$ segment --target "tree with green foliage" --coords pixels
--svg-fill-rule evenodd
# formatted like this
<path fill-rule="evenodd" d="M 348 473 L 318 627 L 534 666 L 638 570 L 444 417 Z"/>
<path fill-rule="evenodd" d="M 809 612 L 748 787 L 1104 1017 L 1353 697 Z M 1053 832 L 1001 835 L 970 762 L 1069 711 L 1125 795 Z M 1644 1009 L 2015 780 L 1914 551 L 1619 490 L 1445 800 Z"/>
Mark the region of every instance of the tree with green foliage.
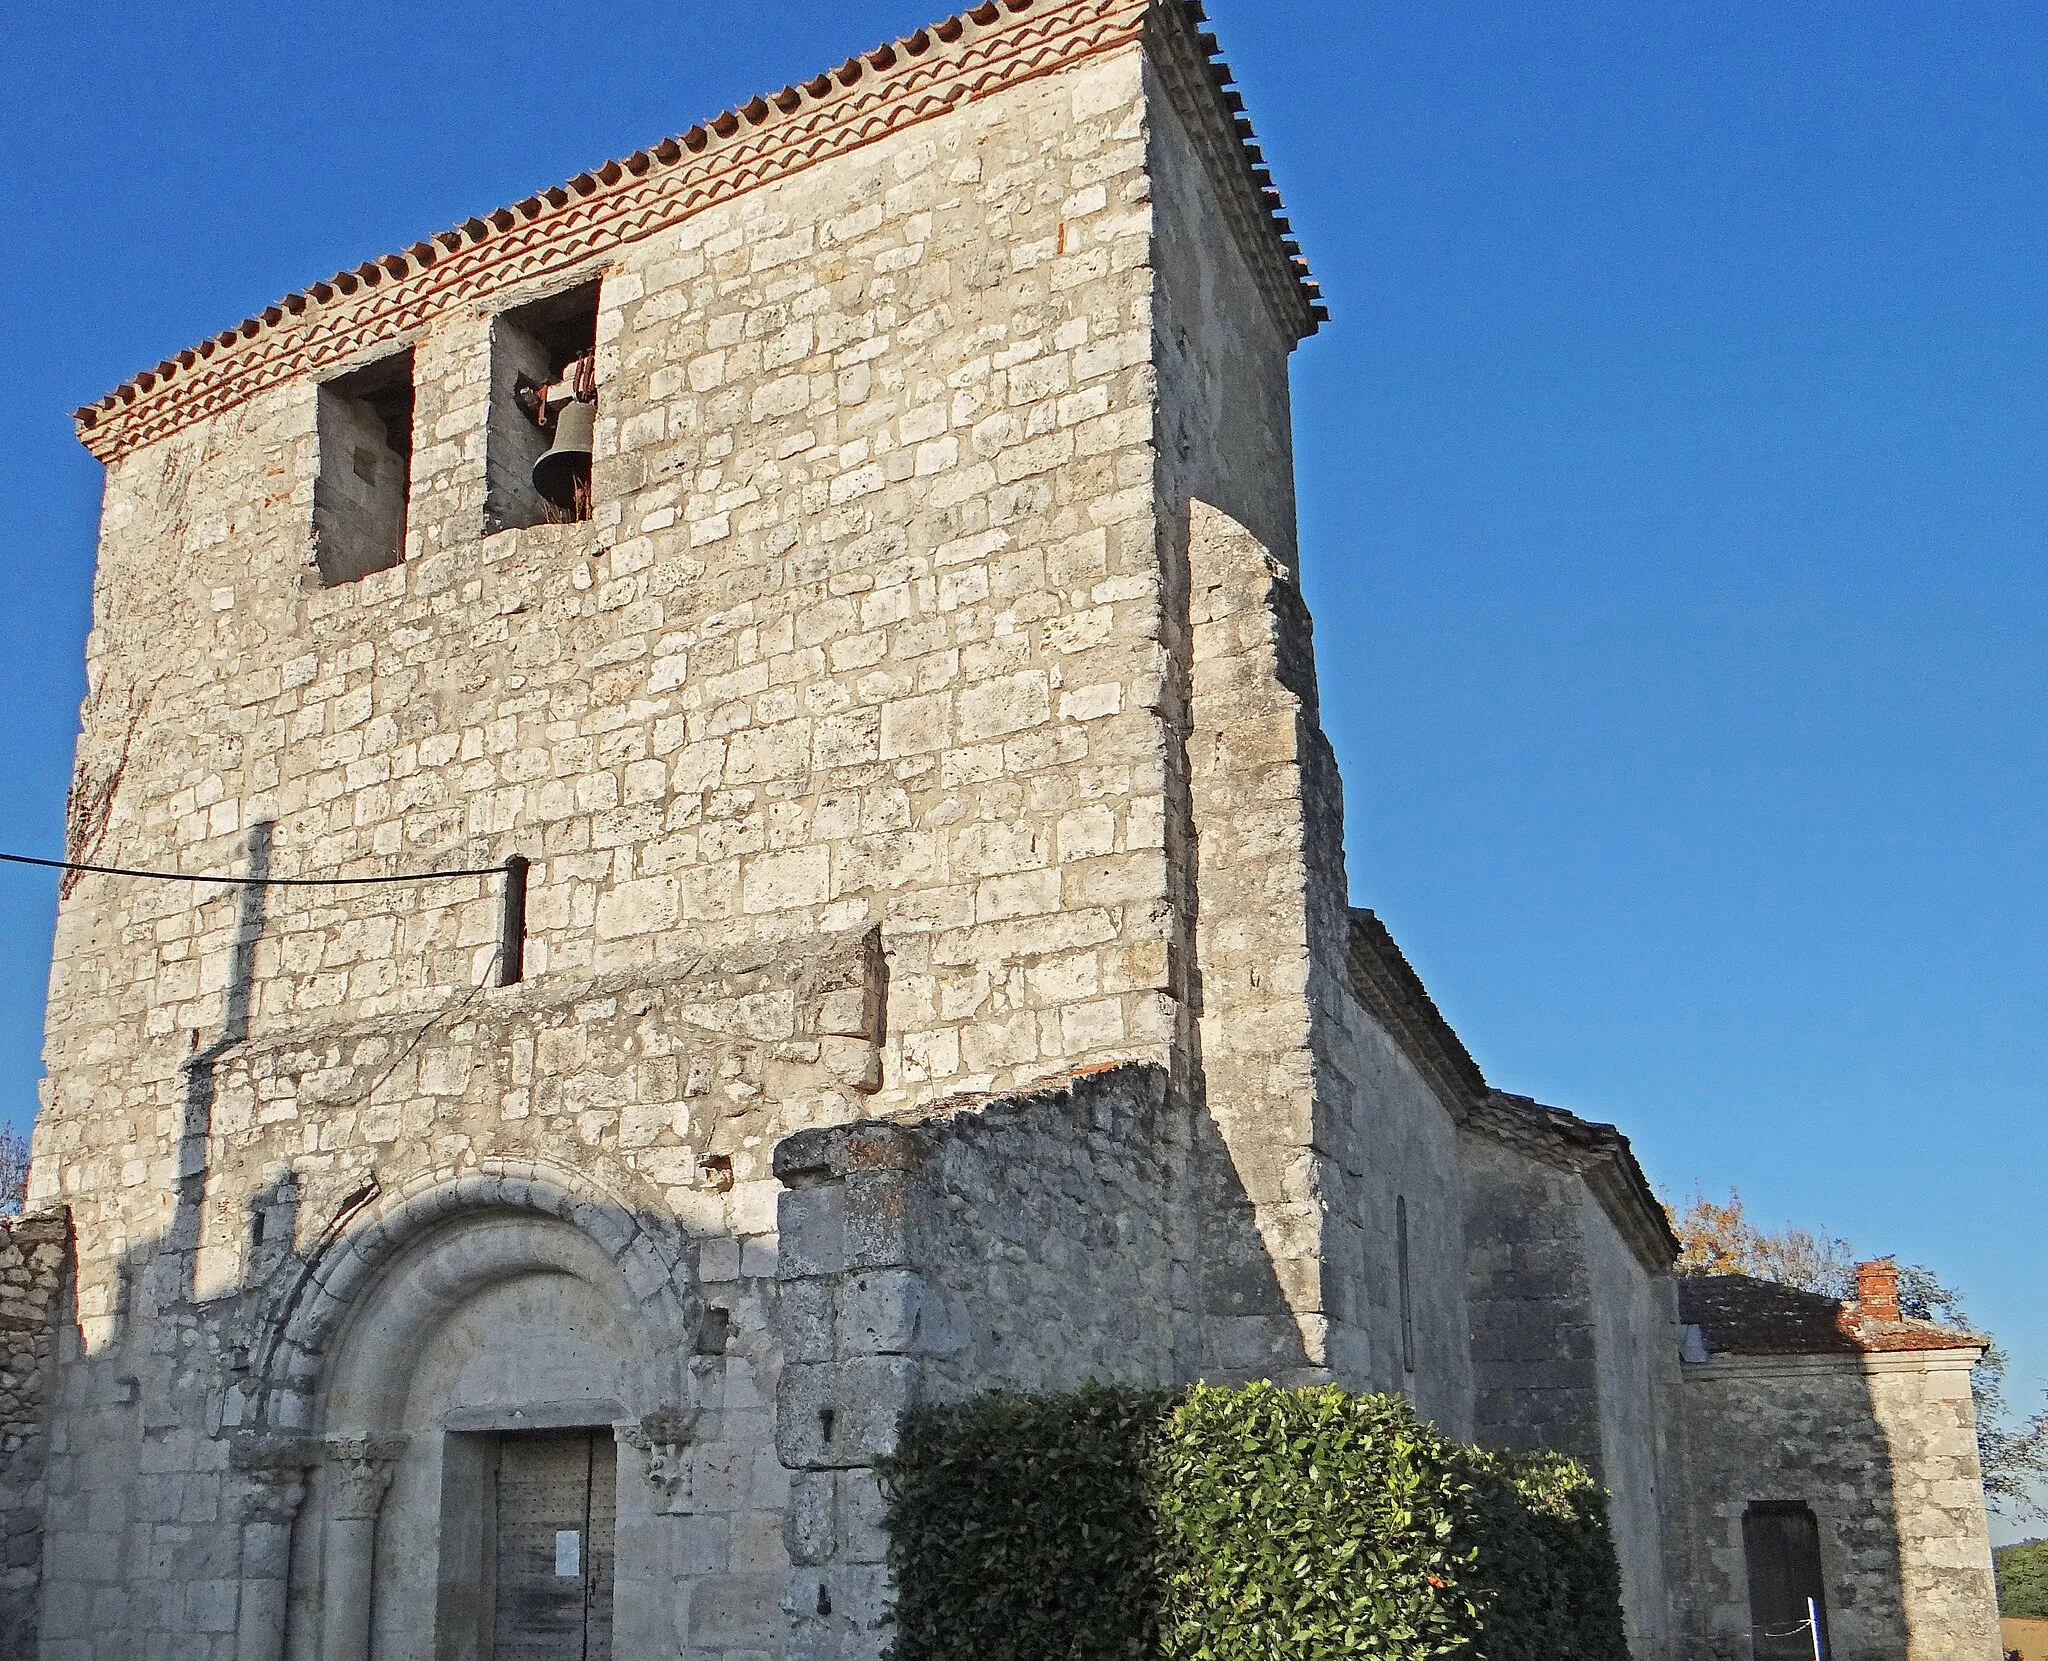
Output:
<path fill-rule="evenodd" d="M 1743 1274 L 1845 1301 L 1855 1296 L 1858 1253 L 1848 1240 L 1787 1225 L 1776 1232 L 1760 1228 L 1748 1218 L 1738 1191 L 1732 1190 L 1724 1203 L 1696 1193 L 1683 1210 L 1665 1206 L 1681 1248 L 1676 1270 L 1682 1275 Z M 2014 1424 L 2005 1395 L 2011 1357 L 1967 1318 L 1963 1298 L 1923 1265 L 1899 1266 L 1901 1312 L 1908 1317 L 1986 1337 L 1990 1344 L 1971 1375 L 1986 1500 L 2012 1515 L 2048 1515 L 2034 1495 L 2035 1484 L 2048 1472 L 2048 1408 Z"/>
<path fill-rule="evenodd" d="M 2032 1540 L 2000 1548 L 1994 1552 L 2000 1615 L 2017 1618 L 2048 1619 L 2048 1541 Z"/>

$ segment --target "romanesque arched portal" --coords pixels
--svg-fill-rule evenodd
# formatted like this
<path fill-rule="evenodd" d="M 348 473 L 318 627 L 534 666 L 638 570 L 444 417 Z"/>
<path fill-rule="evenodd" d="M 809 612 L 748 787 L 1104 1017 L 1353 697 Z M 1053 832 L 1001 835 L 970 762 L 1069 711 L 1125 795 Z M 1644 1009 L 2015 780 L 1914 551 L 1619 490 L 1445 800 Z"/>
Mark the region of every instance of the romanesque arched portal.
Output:
<path fill-rule="evenodd" d="M 365 1209 L 310 1265 L 267 1345 L 264 1406 L 273 1430 L 244 1438 L 239 1461 L 259 1502 L 246 1508 L 254 1529 L 289 1527 L 294 1502 L 303 1499 L 289 1557 L 294 1619 L 286 1621 L 281 1551 L 257 1552 L 273 1569 L 273 1596 L 244 1596 L 244 1657 L 280 1656 L 291 1626 L 294 1652 L 341 1661 L 438 1661 L 486 1655 L 509 1661 L 597 1661 L 610 1655 L 615 1626 L 635 1639 L 657 1612 L 643 1591 L 668 1571 L 660 1512 L 674 1485 L 681 1452 L 721 1381 L 723 1358 L 697 1356 L 701 1317 L 693 1249 L 669 1220 L 636 1208 L 589 1176 L 521 1160 L 423 1179 Z"/>

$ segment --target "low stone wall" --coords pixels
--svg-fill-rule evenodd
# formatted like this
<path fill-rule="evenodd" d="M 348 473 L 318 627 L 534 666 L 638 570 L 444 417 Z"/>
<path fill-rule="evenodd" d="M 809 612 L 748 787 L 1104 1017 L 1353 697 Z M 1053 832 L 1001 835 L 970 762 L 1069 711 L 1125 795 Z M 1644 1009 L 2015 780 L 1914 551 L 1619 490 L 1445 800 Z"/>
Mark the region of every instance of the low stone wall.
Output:
<path fill-rule="evenodd" d="M 786 1536 L 793 1568 L 784 1606 L 797 1620 L 793 1655 L 872 1661 L 886 1648 L 887 1579 L 876 1463 L 894 1449 L 901 1414 L 921 1401 L 955 1399 L 989 1388 L 1065 1391 L 1087 1382 L 1175 1383 L 1195 1352 L 1193 1331 L 1181 1316 L 1191 1296 L 1180 1187 L 1186 1159 L 1163 1069 L 1134 1064 L 914 1123 L 872 1121 L 797 1133 L 777 1147 L 774 1164 L 781 1181 L 779 1284 L 784 1361 L 777 1402 L 777 1453 L 793 1476 Z"/>
<path fill-rule="evenodd" d="M 0 1656 L 25 1657 L 33 1655 L 39 1607 L 48 1433 L 48 1396 L 53 1363 L 57 1311 L 70 1239 L 70 1214 L 60 1210 L 0 1219 Z"/>

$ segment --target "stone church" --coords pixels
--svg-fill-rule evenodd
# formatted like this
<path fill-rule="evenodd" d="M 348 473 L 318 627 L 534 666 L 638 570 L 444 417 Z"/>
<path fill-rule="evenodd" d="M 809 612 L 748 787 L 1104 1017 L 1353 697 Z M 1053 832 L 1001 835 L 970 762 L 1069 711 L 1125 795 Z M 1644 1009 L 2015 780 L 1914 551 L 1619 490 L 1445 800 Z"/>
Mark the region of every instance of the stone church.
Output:
<path fill-rule="evenodd" d="M 1338 774 L 1322 730 L 1296 534 L 1288 362 L 1326 318 L 1216 44 L 1192 0 L 992 0 L 538 194 L 292 294 L 77 412 L 106 481 L 68 857 L 58 921 L 29 1212 L 0 1241 L 0 1652 L 52 1661 L 875 1661 L 890 1639 L 876 1465 L 907 1405 L 987 1389 L 1266 1378 L 1401 1393 L 1457 1436 L 1583 1456 L 1611 1490 L 1631 1641 L 1644 1657 L 1997 1658 L 1968 1380 L 1976 1341 L 1905 1319 L 1883 1263 L 1846 1306 L 1732 1280 L 1677 1285 L 1667 1221 L 1620 1134 L 1489 1086 L 1374 914 L 1350 907 Z"/>

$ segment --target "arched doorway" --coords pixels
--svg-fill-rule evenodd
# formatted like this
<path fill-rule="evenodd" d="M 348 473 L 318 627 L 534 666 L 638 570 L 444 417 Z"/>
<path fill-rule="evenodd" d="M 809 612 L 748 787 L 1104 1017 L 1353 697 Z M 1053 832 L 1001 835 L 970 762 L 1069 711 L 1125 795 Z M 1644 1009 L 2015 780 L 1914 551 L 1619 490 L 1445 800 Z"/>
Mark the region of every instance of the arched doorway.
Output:
<path fill-rule="evenodd" d="M 691 1364 L 701 1317 L 691 1246 L 676 1232 L 568 1173 L 542 1177 L 529 1166 L 518 1178 L 469 1178 L 408 1191 L 361 1218 L 313 1270 L 310 1289 L 278 1348 L 279 1409 L 302 1414 L 319 1457 L 296 1539 L 301 1638 L 293 1654 L 342 1661 L 594 1661 L 649 1652 L 665 1566 L 656 1510 L 662 1448 L 649 1442 L 695 1419 L 698 1377 Z"/>

